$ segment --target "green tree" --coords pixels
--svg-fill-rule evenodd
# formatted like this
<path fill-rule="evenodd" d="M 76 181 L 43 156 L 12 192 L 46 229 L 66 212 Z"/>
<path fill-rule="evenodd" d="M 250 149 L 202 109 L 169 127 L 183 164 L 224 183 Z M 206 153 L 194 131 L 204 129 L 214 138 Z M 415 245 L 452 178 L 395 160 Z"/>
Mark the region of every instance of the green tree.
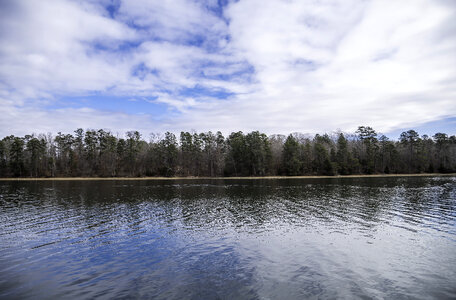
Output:
<path fill-rule="evenodd" d="M 450 148 L 451 142 L 447 134 L 438 132 L 433 137 L 433 138 L 436 144 L 436 154 L 438 162 L 438 171 L 444 173 L 449 172 L 451 168 L 450 167 Z"/>
<path fill-rule="evenodd" d="M 61 173 L 64 177 L 70 175 L 71 165 L 71 160 L 73 157 L 72 151 L 72 146 L 74 142 L 74 137 L 70 134 L 63 134 L 59 131 L 54 140 L 57 146 L 57 164 L 60 175 Z"/>
<path fill-rule="evenodd" d="M 374 129 L 368 126 L 359 126 L 356 132 L 361 140 L 363 146 L 363 150 L 361 153 L 361 164 L 363 168 L 365 173 L 370 174 L 374 173 L 376 168 L 375 161 L 376 163 L 376 155 L 378 150 L 377 139 L 377 134 Z"/>
<path fill-rule="evenodd" d="M 313 166 L 314 172 L 315 172 L 320 175 L 334 175 L 334 169 L 329 158 L 328 152 L 317 136 L 317 139 L 314 144 L 314 155 Z"/>
<path fill-rule="evenodd" d="M 45 142 L 35 137 L 31 137 L 27 142 L 26 146 L 26 150 L 29 152 L 30 159 L 28 163 L 30 172 L 30 176 L 34 177 L 38 177 L 42 175 L 40 171 L 41 160 L 42 161 L 45 154 Z"/>
<path fill-rule="evenodd" d="M 227 140 L 228 151 L 226 161 L 225 174 L 229 176 L 233 175 L 237 176 L 248 175 L 248 170 L 245 163 L 247 159 L 247 151 L 245 137 L 242 131 L 231 133 Z"/>
<path fill-rule="evenodd" d="M 302 169 L 301 174 L 311 174 L 312 172 L 312 149 L 311 142 L 306 140 L 305 144 L 301 144 L 300 146 L 301 150 L 301 157 L 300 161 L 302 162 Z"/>
<path fill-rule="evenodd" d="M 300 145 L 294 137 L 290 134 L 287 138 L 283 146 L 283 162 L 284 170 L 286 175 L 293 176 L 300 175 L 302 170 L 302 166 L 303 162 L 301 161 L 300 150 Z"/>
<path fill-rule="evenodd" d="M 138 168 L 138 156 L 141 150 L 141 134 L 137 131 L 128 131 L 126 134 L 126 154 L 128 174 L 131 176 L 137 176 Z"/>
<path fill-rule="evenodd" d="M 21 176 L 25 175 L 24 157 L 24 139 L 19 137 L 15 137 L 12 139 L 11 150 L 11 167 L 10 167 L 13 172 L 14 176 L 18 177 Z"/>
<path fill-rule="evenodd" d="M 351 172 L 349 164 L 351 160 L 350 154 L 348 148 L 348 143 L 343 133 L 340 133 L 337 140 L 337 151 L 336 156 L 337 168 L 338 166 L 337 172 L 342 175 L 346 175 L 351 174 Z"/>
<path fill-rule="evenodd" d="M 193 137 L 191 133 L 187 132 L 181 132 L 180 134 L 181 156 L 181 162 L 182 170 L 184 175 L 188 176 L 192 174 L 192 167 L 193 163 L 192 159 L 193 149 Z"/>
<path fill-rule="evenodd" d="M 408 168 L 407 168 L 409 173 L 415 172 L 416 170 L 416 153 L 417 147 L 420 141 L 420 139 L 418 133 L 414 130 L 409 130 L 406 132 L 402 132 L 400 136 L 400 143 L 405 147 L 408 149 L 408 156 L 407 154 L 408 160 L 408 165 L 407 163 Z"/>
<path fill-rule="evenodd" d="M 206 176 L 217 176 L 221 175 L 221 168 L 223 163 L 224 145 L 224 138 L 221 132 L 217 132 L 215 136 L 210 130 L 209 132 L 200 134 L 200 137 L 203 143 L 202 151 L 203 155 L 203 168 L 202 173 Z"/>
<path fill-rule="evenodd" d="M 117 155 L 117 161 L 116 166 L 117 164 L 116 173 L 118 175 L 125 175 L 125 171 L 124 171 L 127 166 L 126 165 L 128 164 L 127 160 L 127 145 L 125 139 L 121 138 L 120 138 L 117 143 L 116 149 Z"/>
<path fill-rule="evenodd" d="M 4 177 L 7 176 L 7 171 L 8 173 L 7 166 L 7 154 L 6 156 L 7 151 L 5 143 L 3 140 L 0 140 L 0 177 Z"/>
<path fill-rule="evenodd" d="M 110 132 L 100 129 L 98 131 L 99 159 L 99 175 L 104 176 L 115 176 L 117 168 L 117 138 L 113 136 Z"/>
<path fill-rule="evenodd" d="M 87 170 L 85 171 L 87 174 L 94 175 L 97 170 L 98 166 L 98 160 L 97 162 L 98 154 L 97 152 L 98 148 L 98 135 L 97 131 L 93 130 L 88 130 L 85 132 L 84 141 L 84 148 L 86 163 Z"/>
<path fill-rule="evenodd" d="M 269 142 L 266 135 L 257 131 L 253 131 L 245 136 L 246 147 L 247 151 L 247 158 L 246 165 L 248 165 L 248 175 L 258 176 L 262 176 L 266 175 L 269 170 L 271 158 L 271 151 L 270 147 Z"/>
<path fill-rule="evenodd" d="M 164 139 L 159 142 L 159 148 L 158 148 L 161 165 L 159 168 L 160 175 L 165 176 L 172 176 L 175 174 L 177 166 L 178 146 L 176 138 L 174 134 L 166 131 Z"/>

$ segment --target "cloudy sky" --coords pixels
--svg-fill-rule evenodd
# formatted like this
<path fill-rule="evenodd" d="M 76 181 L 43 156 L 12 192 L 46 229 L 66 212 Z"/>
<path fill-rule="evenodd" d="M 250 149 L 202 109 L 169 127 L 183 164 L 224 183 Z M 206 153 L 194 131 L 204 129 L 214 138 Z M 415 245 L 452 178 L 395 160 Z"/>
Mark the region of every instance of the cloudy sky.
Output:
<path fill-rule="evenodd" d="M 143 133 L 187 130 L 208 131 L 260 130 L 269 134 L 297 132 L 310 133 L 338 130 L 353 131 L 360 125 L 369 125 L 381 132 L 396 136 L 403 129 L 415 128 L 421 133 L 446 132 L 456 134 L 456 0 L 339 0 L 276 0 L 202 1 L 180 0 L 100 0 L 75 1 L 65 0 L 0 0 L 0 135 L 52 132 L 71 132 L 77 128 L 104 128 L 119 132 L 135 129 Z"/>

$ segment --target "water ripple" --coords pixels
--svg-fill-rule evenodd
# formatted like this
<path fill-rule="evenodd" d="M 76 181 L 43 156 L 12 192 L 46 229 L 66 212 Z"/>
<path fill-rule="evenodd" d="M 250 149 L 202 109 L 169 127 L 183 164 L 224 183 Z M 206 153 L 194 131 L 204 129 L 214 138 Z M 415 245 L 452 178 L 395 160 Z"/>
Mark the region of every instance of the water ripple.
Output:
<path fill-rule="evenodd" d="M 343 179 L 235 180 L 150 181 L 0 182 L 0 298 L 38 299 L 43 298 L 150 298 L 173 299 L 189 298 L 284 299 L 321 298 L 400 298 L 433 299 L 456 298 L 456 177 L 434 177 L 400 178 Z"/>

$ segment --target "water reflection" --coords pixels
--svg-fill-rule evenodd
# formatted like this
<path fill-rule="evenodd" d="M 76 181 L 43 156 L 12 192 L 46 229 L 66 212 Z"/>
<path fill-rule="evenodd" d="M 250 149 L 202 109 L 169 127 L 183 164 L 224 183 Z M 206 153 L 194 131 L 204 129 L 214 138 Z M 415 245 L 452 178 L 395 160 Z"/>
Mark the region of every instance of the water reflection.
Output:
<path fill-rule="evenodd" d="M 119 298 L 126 297 L 175 299 L 186 298 L 290 299 L 308 297 L 337 298 L 369 297 L 390 298 L 456 298 L 456 207 L 456 177 L 422 177 L 417 178 L 381 178 L 253 180 L 117 181 L 78 181 L 0 182 L 0 298 Z"/>

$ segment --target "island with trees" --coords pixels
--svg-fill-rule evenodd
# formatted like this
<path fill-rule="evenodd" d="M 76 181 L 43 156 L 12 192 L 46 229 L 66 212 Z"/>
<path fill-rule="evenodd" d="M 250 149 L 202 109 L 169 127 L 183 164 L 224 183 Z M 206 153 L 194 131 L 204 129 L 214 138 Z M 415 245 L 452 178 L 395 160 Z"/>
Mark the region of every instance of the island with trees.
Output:
<path fill-rule="evenodd" d="M 414 130 L 409 130 L 402 133 L 398 140 L 391 140 L 384 135 L 379 136 L 375 130 L 368 126 L 360 126 L 356 132 L 351 134 L 341 132 L 311 136 L 298 133 L 287 135 L 267 135 L 258 131 L 248 133 L 234 132 L 225 138 L 221 132 L 211 133 L 181 132 L 179 137 L 172 133 L 154 134 L 146 141 L 138 131 L 128 131 L 123 138 L 115 135 L 108 130 L 88 130 L 78 129 L 72 134 L 35 134 L 19 137 L 11 135 L 0 140 L 0 177 L 33 177 L 168 177 L 179 176 L 183 177 L 278 176 L 381 174 L 451 173 L 456 171 L 456 136 L 450 136 L 444 133 L 437 133 L 432 136 L 420 135 Z"/>

